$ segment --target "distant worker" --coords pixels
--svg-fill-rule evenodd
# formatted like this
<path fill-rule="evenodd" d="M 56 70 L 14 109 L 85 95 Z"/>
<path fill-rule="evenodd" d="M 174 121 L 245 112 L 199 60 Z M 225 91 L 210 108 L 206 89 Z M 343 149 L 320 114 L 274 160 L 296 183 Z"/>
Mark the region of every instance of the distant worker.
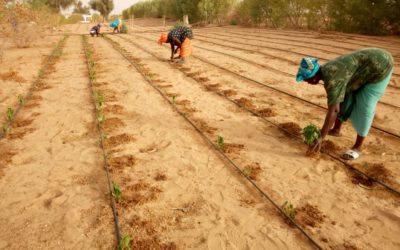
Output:
<path fill-rule="evenodd" d="M 191 53 L 191 39 L 193 39 L 193 33 L 191 29 L 191 28 L 184 26 L 179 26 L 169 31 L 168 35 L 164 34 L 162 34 L 158 42 L 161 46 L 162 43 L 170 43 L 171 47 L 171 55 L 170 59 L 173 63 L 174 59 L 180 59 L 179 63 L 180 62 L 184 62 L 186 57 L 190 55 Z M 176 58 L 174 58 L 174 55 L 177 54 L 178 48 L 180 51 L 180 55 Z"/>
<path fill-rule="evenodd" d="M 97 37 L 98 37 L 100 33 L 101 24 L 97 24 L 97 25 L 91 28 L 90 33 L 90 34 L 93 38 L 95 34 Z"/>
<path fill-rule="evenodd" d="M 390 81 L 394 65 L 394 60 L 390 53 L 382 49 L 374 48 L 368 48 L 355 51 L 349 54 L 341 56 L 320 66 L 317 58 L 303 58 L 296 78 L 297 81 L 305 81 L 310 84 L 314 85 L 318 84 L 321 79 L 324 83 L 324 87 L 327 93 L 327 97 L 328 109 L 324 124 L 321 130 L 321 136 L 311 148 L 314 151 L 319 151 L 323 140 L 327 134 L 334 136 L 340 136 L 341 127 L 343 122 L 350 119 L 354 128 L 358 134 L 354 145 L 342 155 L 342 158 L 348 160 L 356 160 L 361 154 L 361 148 L 364 140 L 371 128 L 377 103 L 384 93 L 386 88 Z"/>
<path fill-rule="evenodd" d="M 113 33 L 118 32 L 116 33 L 121 33 L 122 31 L 122 21 L 120 18 L 115 20 L 110 24 L 110 27 L 114 28 L 113 29 Z"/>

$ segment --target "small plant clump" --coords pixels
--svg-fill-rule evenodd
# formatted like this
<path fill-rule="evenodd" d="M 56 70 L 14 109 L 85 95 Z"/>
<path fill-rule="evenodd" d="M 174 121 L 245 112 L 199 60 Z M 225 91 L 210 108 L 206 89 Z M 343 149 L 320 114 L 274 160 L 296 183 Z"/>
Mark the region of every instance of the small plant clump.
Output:
<path fill-rule="evenodd" d="M 19 94 L 17 98 L 18 99 L 18 103 L 21 105 L 24 104 L 25 100 L 23 96 L 20 94 Z"/>
<path fill-rule="evenodd" d="M 129 235 L 124 235 L 121 240 L 117 248 L 117 250 L 131 250 L 130 245 L 129 247 L 131 239 Z"/>
<path fill-rule="evenodd" d="M 120 202 L 122 198 L 122 193 L 121 189 L 119 185 L 113 182 L 113 186 L 112 195 L 117 201 L 118 202 Z"/>
<path fill-rule="evenodd" d="M 8 107 L 6 112 L 7 120 L 10 121 L 12 120 L 14 116 L 14 112 L 15 112 L 13 108 L 9 107 Z"/>
<path fill-rule="evenodd" d="M 224 140 L 222 136 L 218 135 L 217 143 L 219 148 L 219 149 L 224 150 Z"/>
<path fill-rule="evenodd" d="M 296 209 L 290 202 L 286 201 L 285 202 L 281 207 L 283 211 L 287 216 L 293 220 L 294 220 L 297 213 Z"/>
<path fill-rule="evenodd" d="M 320 129 L 315 125 L 313 124 L 311 124 L 302 129 L 302 133 L 303 141 L 309 146 L 313 145 L 314 142 L 320 137 L 321 133 Z"/>

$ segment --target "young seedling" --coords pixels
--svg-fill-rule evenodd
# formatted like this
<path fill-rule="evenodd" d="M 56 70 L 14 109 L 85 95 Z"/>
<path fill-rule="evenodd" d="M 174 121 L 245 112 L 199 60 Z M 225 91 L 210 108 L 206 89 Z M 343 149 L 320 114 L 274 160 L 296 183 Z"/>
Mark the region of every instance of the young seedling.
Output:
<path fill-rule="evenodd" d="M 102 132 L 101 134 L 101 138 L 103 141 L 107 139 L 108 137 L 106 133 Z"/>
<path fill-rule="evenodd" d="M 295 208 L 290 202 L 286 201 L 285 202 L 281 207 L 284 212 L 287 216 L 293 220 L 294 220 L 297 213 L 297 212 Z"/>
<path fill-rule="evenodd" d="M 120 244 L 119 244 L 117 249 L 120 250 L 131 250 L 130 245 L 129 247 L 131 239 L 129 235 L 124 235 L 121 239 Z"/>
<path fill-rule="evenodd" d="M 218 135 L 218 137 L 217 141 L 218 145 L 221 150 L 224 150 L 224 140 L 222 136 Z"/>
<path fill-rule="evenodd" d="M 242 172 L 243 172 L 243 174 L 247 177 L 249 177 L 251 173 L 251 169 L 247 167 L 245 167 Z"/>
<path fill-rule="evenodd" d="M 102 112 L 98 112 L 96 116 L 97 121 L 100 123 L 106 122 L 105 121 L 106 119 L 103 113 Z"/>
<path fill-rule="evenodd" d="M 6 116 L 7 114 L 7 118 L 10 122 L 11 121 L 14 115 L 14 109 L 10 107 L 8 107 L 7 109 Z"/>
<path fill-rule="evenodd" d="M 118 201 L 116 202 L 120 202 L 120 201 L 122 197 L 122 192 L 118 184 L 117 184 L 113 182 L 113 187 L 112 196 Z"/>
<path fill-rule="evenodd" d="M 172 102 L 175 106 L 176 100 L 176 96 L 172 96 Z"/>
<path fill-rule="evenodd" d="M 7 125 L 3 125 L 2 130 L 2 131 L 4 135 L 8 133 L 9 131 L 9 127 Z"/>
<path fill-rule="evenodd" d="M 24 104 L 25 101 L 23 96 L 20 94 L 19 94 L 17 98 L 18 100 L 18 102 L 20 105 Z"/>
<path fill-rule="evenodd" d="M 318 139 L 320 136 L 321 132 L 319 128 L 315 125 L 313 124 L 311 124 L 302 129 L 302 133 L 303 141 L 309 146 L 313 145 L 314 141 Z"/>
<path fill-rule="evenodd" d="M 103 107 L 105 103 L 105 99 L 102 93 L 97 91 L 95 91 L 94 94 L 96 102 L 96 109 L 99 110 Z"/>

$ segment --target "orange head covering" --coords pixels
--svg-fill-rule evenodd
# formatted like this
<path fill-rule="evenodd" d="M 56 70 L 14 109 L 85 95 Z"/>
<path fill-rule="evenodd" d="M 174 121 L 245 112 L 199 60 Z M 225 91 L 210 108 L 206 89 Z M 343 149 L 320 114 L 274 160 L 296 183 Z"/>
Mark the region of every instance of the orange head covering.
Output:
<path fill-rule="evenodd" d="M 168 39 L 168 38 L 167 34 L 163 33 L 162 33 L 159 40 L 158 41 L 158 42 L 161 46 L 163 43 L 167 43 Z"/>

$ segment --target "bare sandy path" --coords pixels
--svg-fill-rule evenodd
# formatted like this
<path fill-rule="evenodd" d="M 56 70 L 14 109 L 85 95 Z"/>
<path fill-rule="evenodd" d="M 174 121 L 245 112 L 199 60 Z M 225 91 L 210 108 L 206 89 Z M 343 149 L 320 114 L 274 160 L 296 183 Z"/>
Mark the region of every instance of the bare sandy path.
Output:
<path fill-rule="evenodd" d="M 103 170 L 101 154 L 98 144 L 98 137 L 93 131 L 93 107 L 91 103 L 86 66 L 82 52 L 80 37 L 71 37 L 67 40 L 61 60 L 55 67 L 55 71 L 46 78 L 42 87 L 34 93 L 36 102 L 27 103 L 16 123 L 20 125 L 13 129 L 6 140 L 0 142 L 2 154 L 11 156 L 8 163 L 1 160 L 0 164 L 6 164 L 5 176 L 0 179 L 0 211 L 0 248 L 13 249 L 110 249 L 114 243 L 114 236 L 111 210 L 109 206 L 107 183 Z"/>

